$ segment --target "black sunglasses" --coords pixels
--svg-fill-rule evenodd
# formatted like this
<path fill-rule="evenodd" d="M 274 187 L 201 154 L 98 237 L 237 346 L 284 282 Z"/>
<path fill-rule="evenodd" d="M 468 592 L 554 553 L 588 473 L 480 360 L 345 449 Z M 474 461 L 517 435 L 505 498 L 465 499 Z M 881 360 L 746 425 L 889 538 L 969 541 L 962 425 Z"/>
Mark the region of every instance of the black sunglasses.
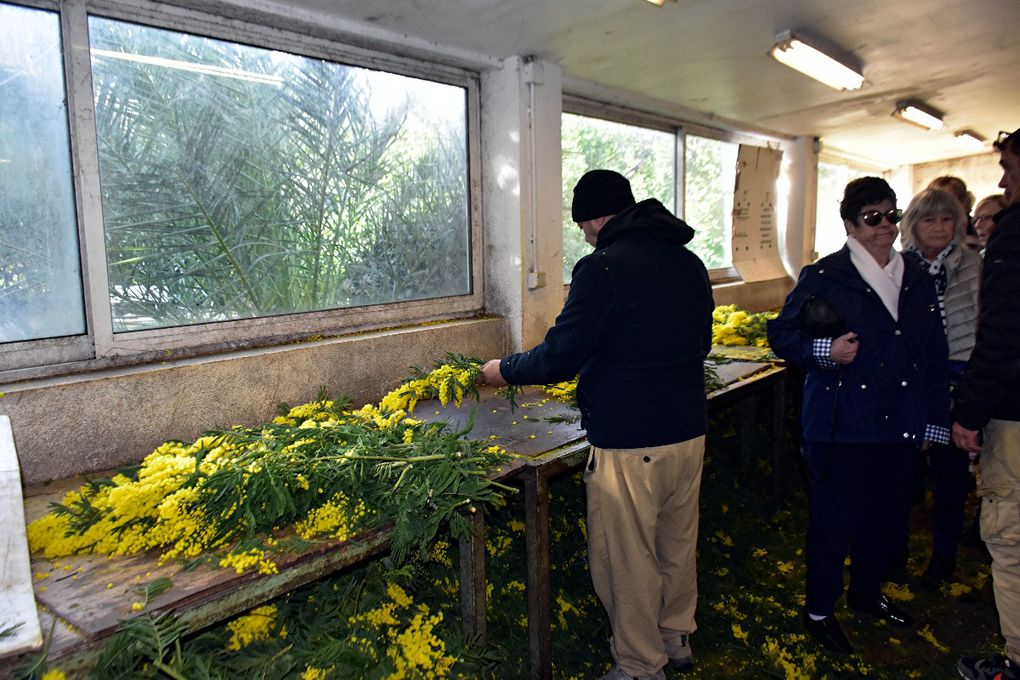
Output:
<path fill-rule="evenodd" d="M 891 224 L 895 225 L 901 221 L 903 212 L 901 209 L 892 209 L 885 212 L 875 210 L 858 213 L 858 218 L 866 225 L 870 227 L 876 227 L 880 225 L 884 216 Z"/>

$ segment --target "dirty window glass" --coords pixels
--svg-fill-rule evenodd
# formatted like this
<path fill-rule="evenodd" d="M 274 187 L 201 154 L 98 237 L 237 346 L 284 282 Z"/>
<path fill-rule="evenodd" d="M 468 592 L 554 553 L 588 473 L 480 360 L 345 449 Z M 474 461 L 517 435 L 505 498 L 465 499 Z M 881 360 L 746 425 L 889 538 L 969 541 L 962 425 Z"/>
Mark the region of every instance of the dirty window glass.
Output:
<path fill-rule="evenodd" d="M 571 219 L 571 205 L 573 188 L 582 175 L 589 170 L 602 168 L 618 171 L 629 179 L 636 199 L 656 198 L 672 211 L 675 207 L 675 157 L 676 139 L 673 133 L 573 114 L 564 113 L 562 117 L 563 197 L 564 251 L 563 265 L 565 282 L 569 284 L 573 267 L 580 258 L 592 251 L 592 247 L 586 243 L 580 229 Z"/>
<path fill-rule="evenodd" d="M 52 12 L 0 4 L 0 343 L 84 334 L 85 324 L 78 238 L 74 204 L 67 111 L 64 96 L 64 79 L 58 15 Z"/>
<path fill-rule="evenodd" d="M 695 238 L 687 247 L 700 256 L 707 269 L 719 269 L 732 265 L 732 220 L 733 200 L 739 144 L 688 134 L 686 140 L 685 185 L 685 219 L 696 231 Z"/>
<path fill-rule="evenodd" d="M 471 290 L 466 92 L 464 88 L 177 32 L 90 16 L 89 27 L 113 329 L 118 332 L 470 294 Z"/>

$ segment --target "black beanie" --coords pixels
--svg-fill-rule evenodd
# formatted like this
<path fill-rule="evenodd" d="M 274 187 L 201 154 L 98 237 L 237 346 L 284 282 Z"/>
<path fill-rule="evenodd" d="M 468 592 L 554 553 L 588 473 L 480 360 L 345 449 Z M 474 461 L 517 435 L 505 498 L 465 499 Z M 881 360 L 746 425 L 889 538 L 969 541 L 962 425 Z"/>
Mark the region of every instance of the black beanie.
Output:
<path fill-rule="evenodd" d="M 582 176 L 573 189 L 572 212 L 572 220 L 577 223 L 619 213 L 624 209 L 636 203 L 629 182 L 623 175 L 611 170 L 598 169 L 587 172 Z"/>

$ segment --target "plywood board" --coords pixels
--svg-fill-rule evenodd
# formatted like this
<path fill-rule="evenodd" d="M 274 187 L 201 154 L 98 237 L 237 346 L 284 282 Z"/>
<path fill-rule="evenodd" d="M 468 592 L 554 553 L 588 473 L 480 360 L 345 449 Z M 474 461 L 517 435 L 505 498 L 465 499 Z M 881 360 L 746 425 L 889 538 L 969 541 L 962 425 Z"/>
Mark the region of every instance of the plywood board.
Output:
<path fill-rule="evenodd" d="M 473 420 L 473 427 L 468 437 L 476 439 L 488 438 L 494 443 L 519 456 L 531 457 L 584 438 L 586 434 L 580 427 L 577 409 L 549 398 L 539 387 L 525 387 L 518 397 L 516 409 L 492 387 L 479 387 L 480 401 L 476 404 L 466 399 L 459 409 L 452 402 L 443 407 L 436 402 L 419 403 L 413 417 L 432 422 L 448 422 L 453 428 L 463 428 Z"/>

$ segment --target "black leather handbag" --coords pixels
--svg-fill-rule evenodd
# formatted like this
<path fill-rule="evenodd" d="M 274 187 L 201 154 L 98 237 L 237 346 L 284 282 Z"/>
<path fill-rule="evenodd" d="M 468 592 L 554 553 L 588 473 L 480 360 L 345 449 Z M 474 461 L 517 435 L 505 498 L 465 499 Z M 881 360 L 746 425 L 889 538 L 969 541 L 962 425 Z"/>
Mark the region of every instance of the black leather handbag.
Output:
<path fill-rule="evenodd" d="M 815 295 L 809 295 L 802 304 L 799 315 L 802 329 L 813 338 L 833 338 L 841 336 L 849 332 L 846 323 L 838 311 L 831 306 L 825 299 Z"/>

